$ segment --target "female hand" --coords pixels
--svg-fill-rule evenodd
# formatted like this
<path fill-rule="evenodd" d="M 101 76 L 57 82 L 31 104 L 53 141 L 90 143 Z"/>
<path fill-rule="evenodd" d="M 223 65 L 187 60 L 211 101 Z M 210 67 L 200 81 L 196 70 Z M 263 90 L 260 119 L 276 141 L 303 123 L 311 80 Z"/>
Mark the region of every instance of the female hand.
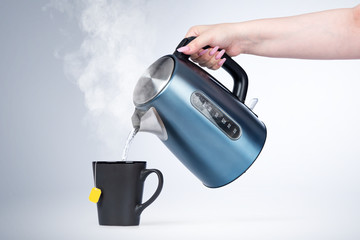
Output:
<path fill-rule="evenodd" d="M 226 59 L 221 59 L 226 50 L 228 55 L 235 56 L 241 53 L 241 49 L 240 42 L 237 38 L 235 32 L 238 24 L 232 23 L 227 23 L 225 24 L 207 25 L 195 26 L 191 28 L 186 35 L 186 37 L 196 36 L 197 37 L 186 46 L 179 48 L 178 51 L 190 55 L 192 60 L 200 64 L 200 66 L 206 67 L 210 69 L 216 70 L 222 66 Z M 203 47 L 208 45 L 212 47 L 206 49 L 202 49 Z M 222 49 L 221 52 L 217 50 Z"/>

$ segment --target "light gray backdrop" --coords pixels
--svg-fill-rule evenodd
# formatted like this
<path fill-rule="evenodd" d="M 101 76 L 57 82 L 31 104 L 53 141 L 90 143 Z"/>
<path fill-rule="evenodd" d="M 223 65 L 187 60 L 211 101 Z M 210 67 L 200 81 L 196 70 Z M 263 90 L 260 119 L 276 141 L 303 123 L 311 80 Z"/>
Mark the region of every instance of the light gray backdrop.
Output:
<path fill-rule="evenodd" d="M 98 227 L 96 205 L 88 201 L 88 195 L 92 187 L 91 160 L 119 160 L 125 140 L 131 128 L 130 119 L 133 110 L 131 95 L 135 82 L 145 68 L 159 57 L 172 52 L 191 25 L 241 21 L 262 18 L 284 16 L 341 7 L 352 7 L 359 3 L 355 0 L 312 1 L 308 0 L 276 1 L 247 0 L 235 1 L 39 1 L 0 1 L 0 8 L 0 197 L 0 239 L 195 239 L 290 239 L 359 239 L 360 233 L 359 141 L 360 127 L 359 60 L 329 61 L 278 59 L 242 55 L 235 58 L 246 70 L 250 80 L 248 98 L 259 97 L 259 103 L 255 111 L 268 128 L 268 138 L 265 148 L 257 161 L 245 175 L 228 186 L 218 189 L 207 189 L 171 154 L 155 136 L 139 133 L 130 149 L 129 160 L 148 160 L 148 167 L 161 169 L 164 174 L 165 183 L 162 194 L 142 215 L 141 227 Z M 150 176 L 146 185 L 145 200 L 155 189 L 156 177 Z M 231 88 L 229 77 L 222 71 L 213 74 Z"/>

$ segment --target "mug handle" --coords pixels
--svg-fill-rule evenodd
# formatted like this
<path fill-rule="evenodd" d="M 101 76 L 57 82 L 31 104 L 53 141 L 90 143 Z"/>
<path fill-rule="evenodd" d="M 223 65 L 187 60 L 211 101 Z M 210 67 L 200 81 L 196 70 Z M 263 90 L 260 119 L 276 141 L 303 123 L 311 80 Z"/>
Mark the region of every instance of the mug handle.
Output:
<path fill-rule="evenodd" d="M 158 178 L 158 185 L 156 190 L 154 194 L 145 202 L 136 206 L 135 212 L 140 215 L 142 211 L 152 203 L 154 202 L 154 201 L 159 195 L 162 189 L 163 185 L 163 176 L 161 172 L 159 170 L 155 169 L 145 169 L 141 171 L 140 179 L 141 181 L 145 181 L 147 177 L 148 176 L 152 173 L 156 173 Z"/>

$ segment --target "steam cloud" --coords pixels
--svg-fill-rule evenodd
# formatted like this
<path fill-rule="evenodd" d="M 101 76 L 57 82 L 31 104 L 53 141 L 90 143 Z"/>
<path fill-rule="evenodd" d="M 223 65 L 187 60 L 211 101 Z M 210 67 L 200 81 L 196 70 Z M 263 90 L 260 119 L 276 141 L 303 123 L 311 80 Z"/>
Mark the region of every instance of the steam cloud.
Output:
<path fill-rule="evenodd" d="M 65 54 L 63 58 L 66 74 L 75 80 L 84 94 L 86 106 L 89 110 L 86 119 L 98 137 L 104 144 L 108 156 L 119 158 L 126 138 L 131 129 L 131 115 L 134 109 L 132 101 L 132 92 L 138 78 L 153 59 L 151 50 L 155 44 L 154 29 L 149 23 L 146 2 L 136 0 L 126 1 L 88 0 L 78 1 L 56 0 L 45 6 L 45 10 L 54 9 L 68 15 L 69 18 L 74 18 L 79 22 L 79 26 L 85 37 L 80 47 L 77 51 Z"/>

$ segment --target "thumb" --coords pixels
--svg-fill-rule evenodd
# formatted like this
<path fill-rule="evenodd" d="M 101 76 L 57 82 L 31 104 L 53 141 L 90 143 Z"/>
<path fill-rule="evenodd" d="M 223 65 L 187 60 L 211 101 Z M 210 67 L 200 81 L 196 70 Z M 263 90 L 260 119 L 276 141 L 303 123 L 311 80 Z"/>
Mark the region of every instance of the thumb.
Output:
<path fill-rule="evenodd" d="M 191 55 L 198 52 L 201 49 L 206 46 L 207 46 L 210 41 L 204 35 L 200 35 L 193 40 L 187 45 L 178 49 L 178 51 L 188 55 Z"/>

